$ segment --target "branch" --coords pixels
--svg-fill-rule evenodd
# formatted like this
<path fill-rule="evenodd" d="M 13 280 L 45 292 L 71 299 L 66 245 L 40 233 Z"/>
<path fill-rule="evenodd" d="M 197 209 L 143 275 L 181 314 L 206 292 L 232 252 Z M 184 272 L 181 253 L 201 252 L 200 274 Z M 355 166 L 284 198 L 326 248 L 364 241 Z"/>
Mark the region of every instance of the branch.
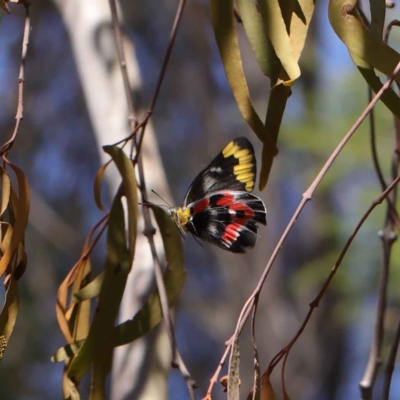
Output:
<path fill-rule="evenodd" d="M 18 81 L 18 103 L 16 115 L 16 121 L 13 133 L 10 139 L 6 142 L 0 147 L 0 156 L 7 155 L 11 149 L 18 135 L 20 124 L 23 118 L 23 111 L 24 105 L 23 101 L 25 77 L 25 64 L 28 47 L 29 43 L 30 28 L 30 24 L 29 1 L 24 3 L 26 17 L 25 15 L 24 31 L 22 43 L 22 51 L 19 74 Z"/>
<path fill-rule="evenodd" d="M 312 197 L 316 189 L 331 166 L 344 147 L 381 97 L 384 92 L 388 89 L 398 73 L 400 72 L 400 61 L 390 77 L 374 97 L 351 128 L 346 134 L 328 159 L 314 180 L 309 187 L 303 194 L 302 199 L 295 212 L 278 242 L 262 274 L 256 287 L 251 295 L 247 300 L 241 311 L 234 334 L 227 342 L 227 347 L 211 380 L 207 393 L 211 393 L 213 386 L 217 379 L 216 375 L 221 369 L 231 348 L 236 335 L 240 335 L 246 322 L 250 316 L 256 296 L 258 296 L 262 289 L 266 279 L 287 237 L 301 213 L 306 204 Z"/>

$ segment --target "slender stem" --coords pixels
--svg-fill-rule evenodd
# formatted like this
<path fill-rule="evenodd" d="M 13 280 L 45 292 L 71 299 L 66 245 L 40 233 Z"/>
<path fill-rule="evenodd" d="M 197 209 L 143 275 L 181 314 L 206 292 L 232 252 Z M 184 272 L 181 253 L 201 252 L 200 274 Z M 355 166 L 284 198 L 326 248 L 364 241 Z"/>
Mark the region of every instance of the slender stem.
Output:
<path fill-rule="evenodd" d="M 22 51 L 21 58 L 18 81 L 18 103 L 16 115 L 16 121 L 13 133 L 10 139 L 6 142 L 0 147 L 0 155 L 2 156 L 7 154 L 11 149 L 18 135 L 20 124 L 23 118 L 24 102 L 24 94 L 25 72 L 25 65 L 27 53 L 29 42 L 29 37 L 31 28 L 30 21 L 29 2 L 24 2 L 25 10 L 25 16 L 24 31 L 22 43 Z"/>
<path fill-rule="evenodd" d="M 118 12 L 115 0 L 111 0 L 109 1 L 111 12 L 114 32 L 117 49 L 117 52 L 122 75 L 125 93 L 126 100 L 128 108 L 128 120 L 130 124 L 132 131 L 135 127 L 136 121 L 131 92 L 131 88 L 128 75 L 125 54 L 123 46 L 122 34 L 118 16 Z"/>
<path fill-rule="evenodd" d="M 231 348 L 235 334 L 240 335 L 243 328 L 250 315 L 252 307 L 255 297 L 259 294 L 272 267 L 286 239 L 306 204 L 311 199 L 314 192 L 327 172 L 330 168 L 337 157 L 346 144 L 358 128 L 381 97 L 384 92 L 388 89 L 395 78 L 400 71 L 400 61 L 389 78 L 367 106 L 351 128 L 346 134 L 328 159 L 314 180 L 309 187 L 303 194 L 301 201 L 278 242 L 262 274 L 256 287 L 253 292 L 247 300 L 241 311 L 234 334 L 227 343 L 227 348 L 224 353 L 210 383 L 207 393 L 211 392 L 213 386 L 213 382 L 216 382 L 215 375 L 222 367 Z"/>
<path fill-rule="evenodd" d="M 397 211 L 395 207 L 396 201 L 396 189 L 387 198 L 388 206 L 383 230 L 379 234 L 382 241 L 382 260 L 379 281 L 377 307 L 374 331 L 368 362 L 362 379 L 359 384 L 362 400 L 372 400 L 374 388 L 379 371 L 382 364 L 381 353 L 384 336 L 384 325 L 387 303 L 387 292 L 389 276 L 391 249 L 397 236 L 394 230 L 394 226 L 399 226 L 399 220 Z M 371 147 L 374 165 L 380 184 L 383 189 L 387 186 L 382 173 L 378 159 L 375 137 L 375 127 L 374 120 L 370 119 Z M 399 145 L 399 131 L 398 120 L 394 116 L 396 137 L 391 166 L 391 174 L 393 180 L 398 174 L 398 158 L 396 150 Z M 386 374 L 383 389 L 383 399 L 388 399 L 390 387 L 390 379 L 391 375 Z M 384 40 L 387 44 L 391 30 L 394 26 L 398 26 L 398 21 L 395 20 L 390 22 L 384 33 Z M 370 87 L 368 92 L 371 93 Z"/>
<path fill-rule="evenodd" d="M 272 360 L 270 364 L 270 368 L 273 369 L 283 356 L 287 357 L 290 350 L 301 335 L 305 328 L 313 313 L 318 306 L 343 260 L 349 248 L 362 226 L 375 208 L 384 201 L 387 197 L 396 187 L 400 181 L 400 176 L 395 178 L 384 192 L 379 197 L 372 201 L 371 205 L 364 214 L 347 240 L 339 255 L 338 259 L 333 266 L 330 273 L 318 294 L 310 304 L 310 308 L 307 315 L 298 331 L 294 337 L 285 348 L 280 351 Z"/>

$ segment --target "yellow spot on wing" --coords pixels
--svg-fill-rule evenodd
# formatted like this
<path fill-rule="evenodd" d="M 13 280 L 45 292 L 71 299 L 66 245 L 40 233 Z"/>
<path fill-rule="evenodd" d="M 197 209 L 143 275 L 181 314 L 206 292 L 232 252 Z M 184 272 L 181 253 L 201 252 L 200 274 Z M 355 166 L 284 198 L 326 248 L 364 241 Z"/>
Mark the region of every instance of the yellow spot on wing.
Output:
<path fill-rule="evenodd" d="M 237 151 L 236 151 L 234 155 L 234 157 L 240 160 L 240 159 L 249 155 L 249 150 L 247 149 L 242 149 Z"/>
<path fill-rule="evenodd" d="M 251 154 L 248 155 L 240 158 L 239 161 L 240 164 L 245 164 L 249 162 L 250 161 L 252 161 L 253 157 L 253 155 Z"/>
<path fill-rule="evenodd" d="M 234 173 L 236 174 L 246 172 L 250 172 L 253 167 L 253 164 L 251 163 L 243 164 L 241 163 L 235 166 L 234 167 Z"/>
<path fill-rule="evenodd" d="M 238 175 L 237 176 L 236 178 L 241 182 L 248 182 L 254 179 L 254 173 L 249 172 L 247 173 L 242 173 Z"/>
<path fill-rule="evenodd" d="M 247 182 L 245 187 L 246 191 L 251 192 L 253 190 L 254 186 L 254 182 L 253 180 L 248 182 Z"/>
<path fill-rule="evenodd" d="M 232 140 L 222 151 L 222 153 L 225 158 L 227 158 L 233 155 L 239 150 L 239 146 L 233 141 Z"/>

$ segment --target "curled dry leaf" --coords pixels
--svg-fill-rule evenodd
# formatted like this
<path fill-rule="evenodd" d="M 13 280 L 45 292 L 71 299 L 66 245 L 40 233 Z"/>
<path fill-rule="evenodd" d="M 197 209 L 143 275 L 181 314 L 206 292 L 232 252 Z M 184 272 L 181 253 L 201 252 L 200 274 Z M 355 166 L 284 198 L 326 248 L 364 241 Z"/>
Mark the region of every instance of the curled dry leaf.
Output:
<path fill-rule="evenodd" d="M 228 382 L 228 375 L 226 375 L 220 378 L 220 384 L 224 387 L 223 392 L 227 392 Z"/>

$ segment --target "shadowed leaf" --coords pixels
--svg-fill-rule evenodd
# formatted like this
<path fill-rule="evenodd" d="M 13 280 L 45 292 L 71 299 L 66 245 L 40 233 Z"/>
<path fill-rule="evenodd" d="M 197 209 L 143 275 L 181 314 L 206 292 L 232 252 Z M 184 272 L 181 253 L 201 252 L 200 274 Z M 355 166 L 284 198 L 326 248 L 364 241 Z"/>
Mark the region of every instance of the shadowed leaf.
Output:
<path fill-rule="evenodd" d="M 107 243 L 107 252 L 104 279 L 100 290 L 97 308 L 89 333 L 78 354 L 72 361 L 67 375 L 75 382 L 79 382 L 93 362 L 95 366 L 94 370 L 101 374 L 92 376 L 92 382 L 96 395 L 104 392 L 105 379 L 111 367 L 110 355 L 115 341 L 113 337 L 115 320 L 118 313 L 127 278 L 132 265 L 136 243 L 138 206 L 137 201 L 137 189 L 134 169 L 132 162 L 121 149 L 116 146 L 105 146 L 104 151 L 111 155 L 122 177 L 122 185 L 113 202 L 109 218 L 109 225 Z M 121 201 L 121 195 L 126 196 L 127 202 L 128 239 L 129 247 L 126 247 L 125 219 Z"/>
<path fill-rule="evenodd" d="M 5 210 L 6 210 L 10 200 L 11 184 L 10 180 L 7 173 L 4 168 L 0 166 L 1 188 L 1 199 L 0 216 L 4 214 Z"/>
<path fill-rule="evenodd" d="M 0 359 L 1 360 L 3 356 L 4 352 L 12 333 L 16 320 L 18 312 L 19 306 L 18 291 L 18 287 L 15 279 L 11 274 L 7 283 L 7 288 L 5 302 L 0 314 L 0 338 L 1 342 Z"/>
<path fill-rule="evenodd" d="M 172 307 L 177 303 L 180 294 L 183 288 L 186 277 L 186 272 L 184 268 L 182 239 L 178 230 L 172 220 L 165 211 L 157 207 L 152 207 L 153 212 L 162 237 L 168 265 L 164 276 L 164 280 L 169 306 Z M 163 319 L 158 291 L 156 290 L 149 298 L 144 306 L 136 314 L 132 319 L 121 324 L 116 327 L 116 341 L 115 346 L 119 346 L 133 341 L 147 333 L 155 327 Z"/>
<path fill-rule="evenodd" d="M 0 261 L 0 276 L 3 275 L 13 256 L 18 247 L 19 242 L 23 239 L 28 220 L 30 204 L 30 197 L 28 184 L 24 174 L 20 168 L 10 163 L 7 164 L 12 168 L 16 175 L 18 183 L 18 200 L 16 204 L 16 220 L 14 225 L 10 244 L 7 248 Z"/>
<path fill-rule="evenodd" d="M 261 16 L 257 9 L 255 2 L 244 0 L 237 0 L 236 4 L 246 32 L 246 34 L 249 40 L 261 70 L 264 74 L 270 78 L 272 78 L 275 60 L 277 59 L 271 43 L 267 35 L 266 34 Z"/>
<path fill-rule="evenodd" d="M 104 281 L 100 291 L 97 307 L 88 336 L 79 351 L 76 357 L 72 360 L 67 376 L 75 382 L 79 382 L 94 361 L 98 354 L 107 352 L 108 347 L 112 345 L 112 339 L 115 320 L 117 315 L 128 275 L 131 267 L 129 250 L 126 247 L 124 213 L 120 197 L 117 196 L 114 200 L 110 211 L 109 224 L 107 243 L 107 251 Z"/>
<path fill-rule="evenodd" d="M 137 186 L 135 172 L 132 162 L 123 151 L 117 146 L 104 146 L 103 148 L 106 153 L 110 154 L 118 169 L 123 181 L 123 195 L 126 196 L 128 212 L 128 237 L 129 249 L 131 257 L 130 261 L 133 262 L 135 250 L 137 231 L 138 200 L 137 191 Z"/>
<path fill-rule="evenodd" d="M 98 208 L 102 211 L 105 209 L 102 203 L 101 198 L 101 184 L 106 170 L 112 160 L 109 160 L 109 161 L 99 168 L 99 169 L 96 174 L 96 176 L 94 182 L 94 196 L 95 202 Z"/>

